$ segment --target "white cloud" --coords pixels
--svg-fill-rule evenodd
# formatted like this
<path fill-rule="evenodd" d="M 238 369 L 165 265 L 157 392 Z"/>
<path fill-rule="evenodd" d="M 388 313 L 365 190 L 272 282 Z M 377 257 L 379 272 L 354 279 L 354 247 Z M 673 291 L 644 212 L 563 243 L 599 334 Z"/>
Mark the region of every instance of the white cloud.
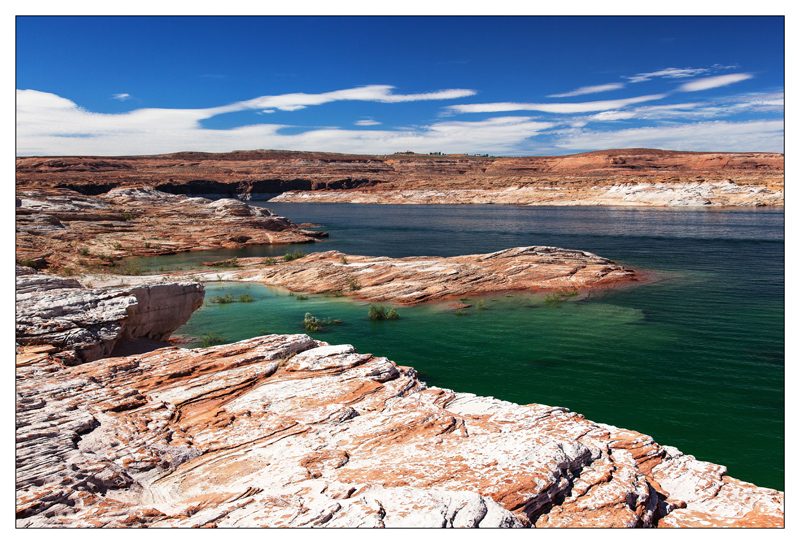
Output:
<path fill-rule="evenodd" d="M 227 111 L 237 111 L 249 109 L 277 109 L 285 111 L 295 111 L 309 106 L 344 100 L 373 101 L 377 102 L 390 103 L 430 100 L 441 100 L 467 97 L 476 94 L 474 90 L 464 89 L 450 89 L 428 93 L 396 95 L 391 92 L 394 87 L 386 85 L 372 85 L 317 94 L 294 93 L 272 96 L 264 96 L 232 104 L 223 108 Z"/>
<path fill-rule="evenodd" d="M 579 113 L 617 109 L 632 104 L 661 99 L 668 95 L 662 94 L 657 94 L 624 99 L 575 103 L 553 103 L 549 104 L 537 103 L 502 103 L 468 104 L 448 106 L 449 109 L 460 113 L 493 112 L 518 111 L 529 110 L 560 114 Z"/>
<path fill-rule="evenodd" d="M 363 119 L 361 120 L 355 121 L 354 124 L 358 126 L 371 126 L 378 125 L 382 124 L 382 123 L 373 119 Z"/>
<path fill-rule="evenodd" d="M 600 131 L 572 130 L 562 131 L 560 139 L 555 146 L 567 150 L 607 149 L 642 147 L 676 150 L 722 152 L 784 152 L 784 128 L 782 120 L 738 122 L 740 123 L 719 121 L 680 124 L 663 127 L 648 127 L 634 128 L 616 131 Z"/>
<path fill-rule="evenodd" d="M 143 109 L 121 114 L 101 114 L 85 111 L 71 101 L 53 94 L 30 90 L 17 90 L 17 155 L 133 155 L 191 151 L 225 152 L 240 149 L 283 149 L 384 154 L 409 149 L 422 152 L 439 151 L 447 153 L 516 153 L 521 142 L 555 126 L 551 123 L 536 121 L 529 117 L 503 117 L 474 122 L 442 122 L 400 130 L 346 130 L 335 128 L 315 129 L 296 134 L 281 134 L 280 129 L 287 126 L 278 124 L 259 124 L 224 130 L 202 128 L 200 121 L 224 111 L 236 111 L 227 106 L 217 108 L 180 110 L 162 109 Z"/>
<path fill-rule="evenodd" d="M 567 93 L 548 95 L 548 97 L 556 98 L 565 97 L 569 97 L 604 92 L 624 88 L 624 83 L 611 83 L 609 84 L 582 87 Z"/>
<path fill-rule="evenodd" d="M 731 74 L 711 77 L 695 80 L 682 85 L 676 90 L 684 92 L 689 92 L 705 90 L 725 86 L 752 78 L 753 74 L 742 73 L 737 74 Z"/>
<path fill-rule="evenodd" d="M 112 95 L 112 98 L 117 100 L 124 101 L 125 101 L 131 98 L 131 95 L 128 93 L 120 93 Z"/>
<path fill-rule="evenodd" d="M 709 72 L 709 69 L 700 69 L 686 68 L 682 69 L 674 68 L 668 68 L 666 69 L 648 73 L 641 73 L 631 77 L 624 77 L 632 83 L 635 83 L 648 81 L 654 78 L 666 78 L 671 79 L 697 76 Z"/>

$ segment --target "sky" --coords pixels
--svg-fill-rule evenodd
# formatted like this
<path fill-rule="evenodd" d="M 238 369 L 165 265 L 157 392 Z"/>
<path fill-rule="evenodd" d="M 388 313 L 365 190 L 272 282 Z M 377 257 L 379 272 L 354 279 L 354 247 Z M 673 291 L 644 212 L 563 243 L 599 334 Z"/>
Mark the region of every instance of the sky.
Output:
<path fill-rule="evenodd" d="M 482 154 L 509 156 L 570 154 L 596 150 L 640 147 L 687 151 L 784 152 L 784 17 L 86 17 L 17 16 L 16 23 L 16 156 L 163 154 L 184 151 L 225 152 L 236 150 L 269 149 L 385 154 L 403 151 Z"/>

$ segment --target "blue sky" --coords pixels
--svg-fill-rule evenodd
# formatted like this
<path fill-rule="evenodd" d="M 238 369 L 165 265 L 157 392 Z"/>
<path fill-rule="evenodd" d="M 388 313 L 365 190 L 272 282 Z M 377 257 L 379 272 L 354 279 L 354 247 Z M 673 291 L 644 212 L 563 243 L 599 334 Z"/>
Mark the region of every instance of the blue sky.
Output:
<path fill-rule="evenodd" d="M 17 155 L 131 155 L 194 151 L 222 152 L 245 149 L 283 149 L 385 154 L 402 151 L 513 155 L 561 155 L 601 149 L 639 147 L 697 151 L 784 151 L 784 19 L 778 17 L 35 17 L 16 18 Z"/>

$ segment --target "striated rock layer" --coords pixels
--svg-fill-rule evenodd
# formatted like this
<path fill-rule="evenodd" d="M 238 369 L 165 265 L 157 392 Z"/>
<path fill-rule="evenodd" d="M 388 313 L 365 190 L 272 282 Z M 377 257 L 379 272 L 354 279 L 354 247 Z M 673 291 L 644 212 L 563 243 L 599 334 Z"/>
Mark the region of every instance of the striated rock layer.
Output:
<path fill-rule="evenodd" d="M 313 242 L 325 234 L 301 229 L 290 221 L 263 208 L 254 207 L 235 199 L 213 200 L 172 195 L 147 187 L 113 189 L 102 196 L 87 196 L 65 189 L 18 190 L 16 206 L 16 233 L 17 261 L 41 268 L 54 268 L 70 270 L 93 268 L 110 268 L 117 260 L 132 256 L 156 256 L 184 251 L 242 247 L 248 245 L 281 244 Z"/>
<path fill-rule="evenodd" d="M 370 301 L 391 301 L 403 304 L 413 304 L 470 294 L 511 290 L 550 290 L 607 287 L 641 280 L 636 272 L 612 261 L 588 252 L 545 246 L 532 246 L 507 249 L 493 253 L 448 257 L 416 257 L 398 258 L 346 255 L 338 251 L 318 252 L 287 263 L 282 262 L 256 270 L 226 273 L 223 279 L 246 279 L 298 291 L 317 293 L 337 291 Z M 239 260 L 240 265 L 262 264 L 265 259 L 244 258 Z"/>
<path fill-rule="evenodd" d="M 668 151 L 653 149 L 617 149 L 562 156 L 516 157 L 484 157 L 454 154 L 441 156 L 399 152 L 391 155 L 353 155 L 334 153 L 259 150 L 228 153 L 179 153 L 155 156 L 123 157 L 29 157 L 16 159 L 17 189 L 62 187 L 86 194 L 101 194 L 115 188 L 147 184 L 165 192 L 198 196 L 225 196 L 234 198 L 267 200 L 283 193 L 281 200 L 414 203 L 470 203 L 663 206 L 668 205 L 783 205 L 784 155 L 776 153 L 725 153 Z M 625 195 L 630 184 L 644 188 L 648 194 Z"/>
<path fill-rule="evenodd" d="M 303 335 L 271 335 L 206 349 L 167 348 L 136 357 L 113 358 L 68 368 L 41 351 L 24 353 L 17 357 L 17 526 L 22 527 L 477 527 L 686 527 L 738 526 L 767 527 L 783 526 L 783 494 L 730 478 L 724 467 L 697 460 L 642 434 L 592 422 L 563 408 L 534 404 L 525 406 L 424 385 L 412 368 L 399 367 L 385 358 L 356 353 L 351 345 L 330 346 Z"/>
<path fill-rule="evenodd" d="M 177 329 L 188 321 L 192 313 L 201 306 L 204 298 L 204 285 L 199 283 L 150 283 L 127 289 L 85 289 L 76 280 L 60 278 L 39 273 L 31 269 L 17 266 L 16 327 L 16 342 L 23 345 L 51 345 L 59 351 L 57 356 L 64 362 L 72 364 L 96 360 L 110 355 L 119 340 L 133 341 L 144 338 L 164 342 Z"/>

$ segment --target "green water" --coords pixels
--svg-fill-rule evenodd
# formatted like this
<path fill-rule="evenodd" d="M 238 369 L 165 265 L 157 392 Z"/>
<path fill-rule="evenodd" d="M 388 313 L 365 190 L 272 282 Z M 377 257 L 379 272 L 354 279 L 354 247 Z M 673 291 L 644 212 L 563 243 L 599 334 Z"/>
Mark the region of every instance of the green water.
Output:
<path fill-rule="evenodd" d="M 551 305 L 531 295 L 501 294 L 472 299 L 463 317 L 444 303 L 399 308 L 401 320 L 372 323 L 367 317 L 368 305 L 348 299 L 309 295 L 308 301 L 256 284 L 206 284 L 207 298 L 225 293 L 248 293 L 256 299 L 253 303 L 205 304 L 177 334 L 197 338 L 213 332 L 232 342 L 261 334 L 305 332 L 301 324 L 306 311 L 320 319 L 337 318 L 343 322 L 311 335 L 327 342 L 353 344 L 359 352 L 385 356 L 402 365 L 413 366 L 427 384 L 518 402 L 564 406 L 593 420 L 643 432 L 700 459 L 728 466 L 730 476 L 768 487 L 784 489 L 784 333 L 782 212 L 675 212 L 633 210 L 517 209 L 506 207 L 301 206 L 279 212 L 297 221 L 317 221 L 332 234 L 330 242 L 304 247 L 305 251 L 336 249 L 353 253 L 394 256 L 475 253 L 534 243 L 584 249 L 658 274 L 658 282 Z"/>

